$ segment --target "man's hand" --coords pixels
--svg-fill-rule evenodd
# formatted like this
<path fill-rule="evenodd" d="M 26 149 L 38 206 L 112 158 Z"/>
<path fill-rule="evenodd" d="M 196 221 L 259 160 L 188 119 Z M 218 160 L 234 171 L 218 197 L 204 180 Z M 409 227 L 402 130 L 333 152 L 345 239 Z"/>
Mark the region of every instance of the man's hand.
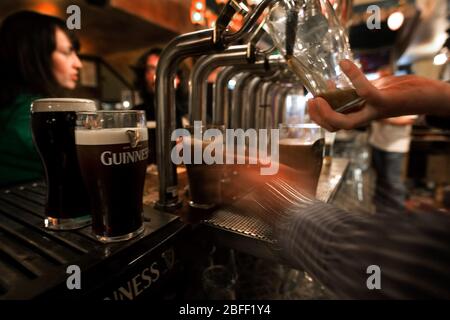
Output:
<path fill-rule="evenodd" d="M 365 99 L 366 102 L 361 110 L 347 114 L 336 113 L 323 98 L 319 98 L 311 99 L 308 103 L 311 119 L 329 131 L 336 131 L 340 129 L 352 129 L 364 125 L 373 120 L 416 114 L 443 115 L 441 116 L 450 115 L 450 84 L 417 76 L 410 75 L 398 77 L 394 76 L 385 77 L 371 83 L 357 66 L 348 60 L 343 60 L 340 64 L 342 69 L 352 82 L 359 96 Z"/>

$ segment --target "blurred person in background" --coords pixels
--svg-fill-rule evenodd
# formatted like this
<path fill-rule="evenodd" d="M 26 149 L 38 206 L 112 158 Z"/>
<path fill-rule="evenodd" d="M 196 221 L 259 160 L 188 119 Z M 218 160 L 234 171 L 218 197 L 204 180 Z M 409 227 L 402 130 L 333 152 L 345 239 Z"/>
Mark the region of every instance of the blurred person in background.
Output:
<path fill-rule="evenodd" d="M 155 121 L 156 119 L 155 93 L 156 83 L 156 70 L 160 55 L 162 51 L 160 48 L 152 48 L 144 53 L 137 61 L 135 65 L 131 67 L 135 73 L 135 80 L 134 84 L 139 93 L 142 100 L 142 103 L 133 108 L 137 110 L 145 110 L 147 121 Z"/>
<path fill-rule="evenodd" d="M 410 147 L 412 126 L 418 116 L 408 115 L 406 116 L 396 117 L 378 120 L 371 123 L 369 142 L 372 148 L 372 166 L 376 173 L 376 178 L 375 191 L 373 201 L 377 212 L 389 212 L 389 210 L 396 212 L 404 210 L 407 193 L 407 189 L 405 184 L 403 175 Z M 385 77 L 392 76 L 392 67 L 388 67 L 379 69 L 380 79 Z"/>
<path fill-rule="evenodd" d="M 407 191 L 403 176 L 407 158 L 409 152 L 411 139 L 412 125 L 415 121 L 417 117 L 412 115 L 399 117 L 389 118 L 372 122 L 369 142 L 372 147 L 372 164 L 376 174 L 376 181 L 374 198 L 374 202 L 377 212 L 400 211 L 404 210 L 407 195 Z"/>
<path fill-rule="evenodd" d="M 155 125 L 156 117 L 156 107 L 155 100 L 156 96 L 155 92 L 156 88 L 156 75 L 157 67 L 162 50 L 159 48 L 151 48 L 141 55 L 135 64 L 136 65 L 131 66 L 135 73 L 135 79 L 134 84 L 139 93 L 143 103 L 137 105 L 132 109 L 139 110 L 144 110 L 146 113 L 146 117 L 149 128 L 149 140 L 150 148 L 149 163 L 156 163 L 156 139 Z M 182 119 L 187 113 L 188 108 L 186 72 L 182 66 L 177 73 L 177 77 L 175 78 L 176 96 L 176 124 L 177 128 L 182 128 Z"/>
<path fill-rule="evenodd" d="M 74 34 L 67 29 L 64 21 L 56 17 L 45 15 L 30 11 L 19 11 L 5 18 L 0 27 L 0 123 L 0 186 L 38 179 L 43 177 L 43 170 L 39 156 L 33 145 L 30 123 L 30 107 L 33 100 L 41 98 L 66 96 L 68 90 L 74 90 L 77 84 L 79 71 L 82 65 L 77 55 L 79 43 Z"/>

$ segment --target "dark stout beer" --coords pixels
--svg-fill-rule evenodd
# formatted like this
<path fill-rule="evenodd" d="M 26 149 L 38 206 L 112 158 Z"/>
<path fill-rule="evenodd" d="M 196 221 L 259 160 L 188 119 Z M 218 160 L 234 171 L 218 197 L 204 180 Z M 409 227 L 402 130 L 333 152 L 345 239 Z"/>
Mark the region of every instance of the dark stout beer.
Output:
<path fill-rule="evenodd" d="M 89 197 L 82 180 L 76 153 L 74 130 L 76 125 L 76 111 L 95 111 L 94 101 L 78 99 L 41 99 L 33 102 L 31 113 L 31 123 L 34 143 L 39 153 L 44 166 L 47 184 L 46 221 L 46 227 L 54 229 L 71 229 L 89 225 L 91 212 L 89 204 Z"/>
<path fill-rule="evenodd" d="M 304 189 L 306 191 L 312 195 L 315 195 L 316 190 L 322 166 L 324 145 L 324 139 L 322 138 L 317 140 L 313 143 L 307 142 L 303 142 L 298 139 L 286 138 L 279 141 L 279 159 L 280 163 L 296 170 L 297 177 L 296 178 Z"/>
<path fill-rule="evenodd" d="M 341 90 L 339 89 L 337 90 L 329 91 L 321 94 L 317 97 L 321 97 L 326 100 L 333 109 L 339 112 L 346 113 L 354 112 L 359 110 L 363 107 L 363 102 L 357 94 L 355 89 L 345 89 Z M 342 108 L 343 106 L 349 106 L 343 110 Z"/>
<path fill-rule="evenodd" d="M 222 202 L 222 181 L 224 174 L 224 165 L 215 163 L 211 164 L 206 164 L 202 155 L 201 164 L 194 164 L 194 152 L 197 151 L 203 153 L 210 142 L 191 139 L 188 137 L 183 137 L 183 147 L 185 151 L 189 147 L 191 151 L 191 164 L 185 164 L 189 181 L 189 188 L 191 200 L 190 206 L 202 209 L 211 209 Z M 213 151 L 212 156 L 216 155 Z"/>
<path fill-rule="evenodd" d="M 355 89 L 351 88 L 345 89 L 337 89 L 324 92 L 317 95 L 317 97 L 321 97 L 327 101 L 333 110 L 346 114 L 360 110 L 364 104 L 364 100 L 357 93 Z M 293 56 L 287 58 L 287 63 L 291 70 L 295 73 L 310 92 L 316 92 L 320 89 L 328 88 L 328 85 L 324 78 L 319 74 L 312 72 L 308 74 L 305 70 L 306 66 L 300 62 L 300 60 Z M 314 88 L 311 83 L 315 83 L 319 88 Z"/>
<path fill-rule="evenodd" d="M 143 228 L 142 212 L 143 208 L 142 199 L 148 155 L 148 137 L 147 128 L 113 128 L 111 129 L 86 130 L 80 129 L 76 130 L 77 152 L 83 177 L 91 198 L 91 206 L 93 211 L 92 224 L 94 232 L 100 240 L 107 239 L 113 242 L 115 238 L 134 234 Z"/>

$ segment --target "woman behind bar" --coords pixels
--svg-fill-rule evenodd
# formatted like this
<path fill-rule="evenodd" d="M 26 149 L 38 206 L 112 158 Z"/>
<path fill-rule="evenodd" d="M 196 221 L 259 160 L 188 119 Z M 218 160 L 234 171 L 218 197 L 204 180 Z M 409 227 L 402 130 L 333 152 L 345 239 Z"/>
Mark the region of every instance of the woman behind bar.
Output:
<path fill-rule="evenodd" d="M 80 46 L 74 35 L 67 30 L 64 22 L 58 18 L 29 11 L 20 11 L 7 17 L 0 26 L 0 137 L 0 186 L 38 179 L 43 176 L 43 169 L 38 155 L 33 144 L 30 125 L 30 106 L 32 101 L 38 98 L 64 96 L 67 89 L 71 90 L 75 88 L 78 78 L 78 73 L 82 65 L 76 53 Z"/>

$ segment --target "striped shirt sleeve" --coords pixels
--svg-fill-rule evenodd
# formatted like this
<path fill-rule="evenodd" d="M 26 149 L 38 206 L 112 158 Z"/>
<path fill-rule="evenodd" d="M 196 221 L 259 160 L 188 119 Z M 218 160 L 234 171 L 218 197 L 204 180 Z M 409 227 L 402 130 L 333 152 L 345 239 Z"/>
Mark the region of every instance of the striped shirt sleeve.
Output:
<path fill-rule="evenodd" d="M 441 214 L 429 213 L 422 214 L 374 215 L 348 213 L 331 205 L 319 202 L 312 202 L 306 206 L 297 204 L 292 205 L 284 211 L 274 233 L 278 243 L 280 258 L 291 266 L 305 270 L 334 294 L 337 299 L 398 299 L 421 298 L 450 298 L 450 225 L 450 217 Z M 380 288 L 371 285 L 371 265 L 379 268 Z"/>

